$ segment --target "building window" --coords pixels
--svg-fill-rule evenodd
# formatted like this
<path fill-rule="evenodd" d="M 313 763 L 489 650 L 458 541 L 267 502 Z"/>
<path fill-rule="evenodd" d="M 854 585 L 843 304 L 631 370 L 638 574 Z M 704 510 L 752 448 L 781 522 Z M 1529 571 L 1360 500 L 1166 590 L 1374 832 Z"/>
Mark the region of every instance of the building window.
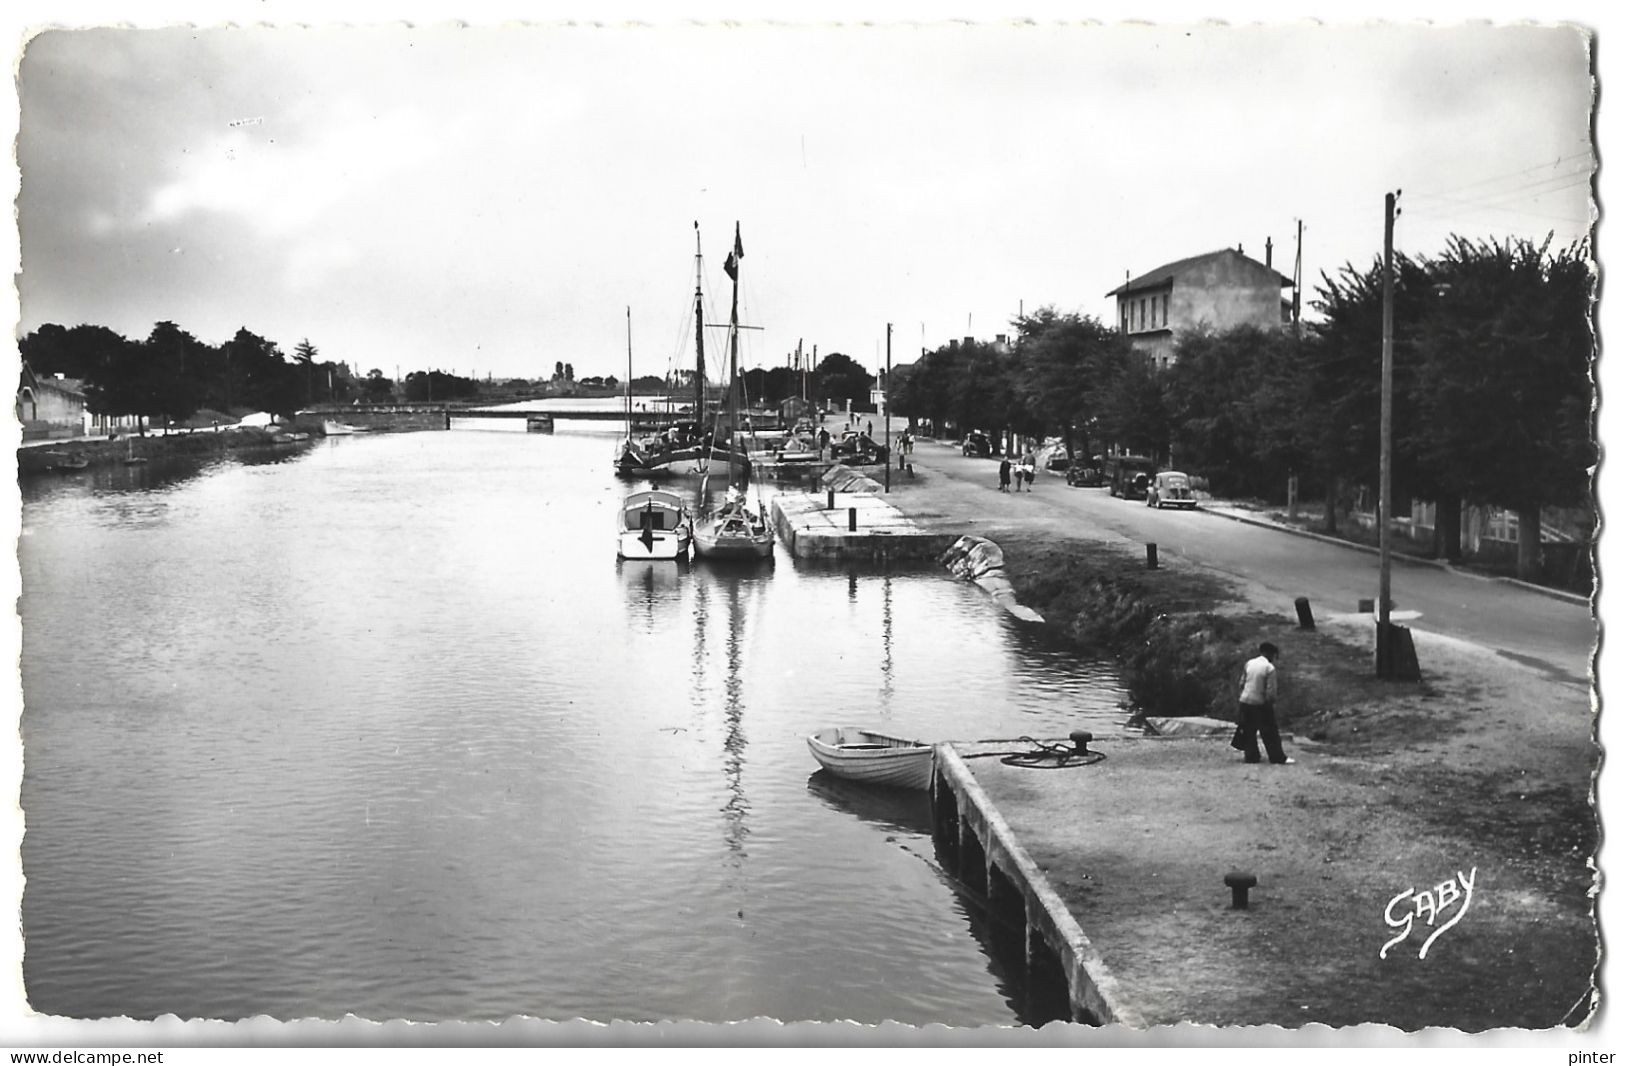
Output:
<path fill-rule="evenodd" d="M 1139 328 L 1143 330 L 1146 324 L 1146 302 L 1144 298 L 1141 298 L 1138 303 L 1139 319 Z"/>
<path fill-rule="evenodd" d="M 1516 543 L 1518 539 L 1518 515 L 1514 512 L 1499 508 L 1491 508 L 1486 517 L 1485 537 L 1489 539 Z"/>
<path fill-rule="evenodd" d="M 1162 325 L 1166 328 L 1168 324 L 1168 305 L 1169 299 L 1168 294 L 1164 293 L 1161 298 L 1162 302 Z"/>

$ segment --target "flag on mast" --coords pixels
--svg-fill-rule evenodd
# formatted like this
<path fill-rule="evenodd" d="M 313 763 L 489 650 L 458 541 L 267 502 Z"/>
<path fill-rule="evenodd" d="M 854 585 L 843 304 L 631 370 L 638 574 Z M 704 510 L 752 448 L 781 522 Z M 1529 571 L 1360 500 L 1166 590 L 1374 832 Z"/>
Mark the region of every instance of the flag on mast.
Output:
<path fill-rule="evenodd" d="M 739 262 L 744 256 L 738 223 L 736 221 L 736 235 L 734 247 L 725 261 L 724 268 L 730 279 L 737 280 Z"/>

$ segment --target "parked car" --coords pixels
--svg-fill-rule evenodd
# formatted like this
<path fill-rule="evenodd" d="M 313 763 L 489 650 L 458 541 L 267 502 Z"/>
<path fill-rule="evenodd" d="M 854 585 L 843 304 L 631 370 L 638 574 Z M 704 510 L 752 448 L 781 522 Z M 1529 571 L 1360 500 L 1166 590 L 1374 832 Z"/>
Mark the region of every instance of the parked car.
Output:
<path fill-rule="evenodd" d="M 831 457 L 851 465 L 872 465 L 886 462 L 888 454 L 886 446 L 876 442 L 865 433 L 854 431 L 846 431 L 837 439 L 831 440 Z"/>
<path fill-rule="evenodd" d="M 1105 480 L 1109 486 L 1111 495 L 1131 500 L 1144 498 L 1155 466 L 1155 461 L 1149 457 L 1125 455 L 1114 455 L 1106 458 L 1103 469 Z"/>
<path fill-rule="evenodd" d="M 962 446 L 962 454 L 968 457 L 989 457 L 994 454 L 993 444 L 986 434 L 979 432 L 971 432 L 964 438 Z"/>
<path fill-rule="evenodd" d="M 1098 487 L 1105 483 L 1103 474 L 1098 464 L 1100 460 L 1096 457 L 1090 460 L 1080 460 L 1071 465 L 1067 470 L 1066 475 L 1067 484 L 1076 487 Z"/>
<path fill-rule="evenodd" d="M 1190 508 L 1195 509 L 1196 501 L 1189 477 L 1185 473 L 1177 471 L 1160 471 L 1152 477 L 1146 489 L 1146 505 L 1160 509 L 1165 506 Z"/>

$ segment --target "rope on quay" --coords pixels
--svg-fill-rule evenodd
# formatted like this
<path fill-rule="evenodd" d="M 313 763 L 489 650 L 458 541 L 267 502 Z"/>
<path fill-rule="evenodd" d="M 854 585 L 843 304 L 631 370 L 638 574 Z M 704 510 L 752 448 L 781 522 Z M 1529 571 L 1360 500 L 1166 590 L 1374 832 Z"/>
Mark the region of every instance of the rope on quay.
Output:
<path fill-rule="evenodd" d="M 976 743 L 1020 743 L 1028 745 L 1027 750 L 982 752 L 962 755 L 965 759 L 996 757 L 1004 764 L 1024 768 L 1051 769 L 1072 768 L 1093 765 L 1106 759 L 1105 752 L 1088 749 L 1088 741 L 1092 739 L 1092 734 L 1080 731 L 1072 733 L 1071 743 L 1042 741 L 1026 735 L 1011 740 L 1007 738 L 980 741 Z"/>

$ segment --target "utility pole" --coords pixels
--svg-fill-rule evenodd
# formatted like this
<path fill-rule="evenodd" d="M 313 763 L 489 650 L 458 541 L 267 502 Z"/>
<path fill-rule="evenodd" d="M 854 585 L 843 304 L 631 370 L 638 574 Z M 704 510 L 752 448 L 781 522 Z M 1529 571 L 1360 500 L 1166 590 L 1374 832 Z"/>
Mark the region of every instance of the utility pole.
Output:
<path fill-rule="evenodd" d="M 1303 223 L 1300 218 L 1297 222 L 1297 240 L 1294 273 L 1292 316 L 1295 329 L 1300 329 L 1301 313 L 1302 243 Z"/>
<path fill-rule="evenodd" d="M 1393 677 L 1392 638 L 1390 616 L 1391 564 L 1393 348 L 1393 237 L 1398 191 L 1385 195 L 1381 370 L 1379 522 L 1379 581 L 1377 639 L 1377 675 L 1382 678 Z"/>
<path fill-rule="evenodd" d="M 885 491 L 889 493 L 891 485 L 890 411 L 889 396 L 891 381 L 891 348 L 892 324 L 888 323 L 886 329 L 886 370 L 882 393 L 882 399 L 885 446 L 885 456 L 884 465 L 886 473 L 885 482 Z"/>

